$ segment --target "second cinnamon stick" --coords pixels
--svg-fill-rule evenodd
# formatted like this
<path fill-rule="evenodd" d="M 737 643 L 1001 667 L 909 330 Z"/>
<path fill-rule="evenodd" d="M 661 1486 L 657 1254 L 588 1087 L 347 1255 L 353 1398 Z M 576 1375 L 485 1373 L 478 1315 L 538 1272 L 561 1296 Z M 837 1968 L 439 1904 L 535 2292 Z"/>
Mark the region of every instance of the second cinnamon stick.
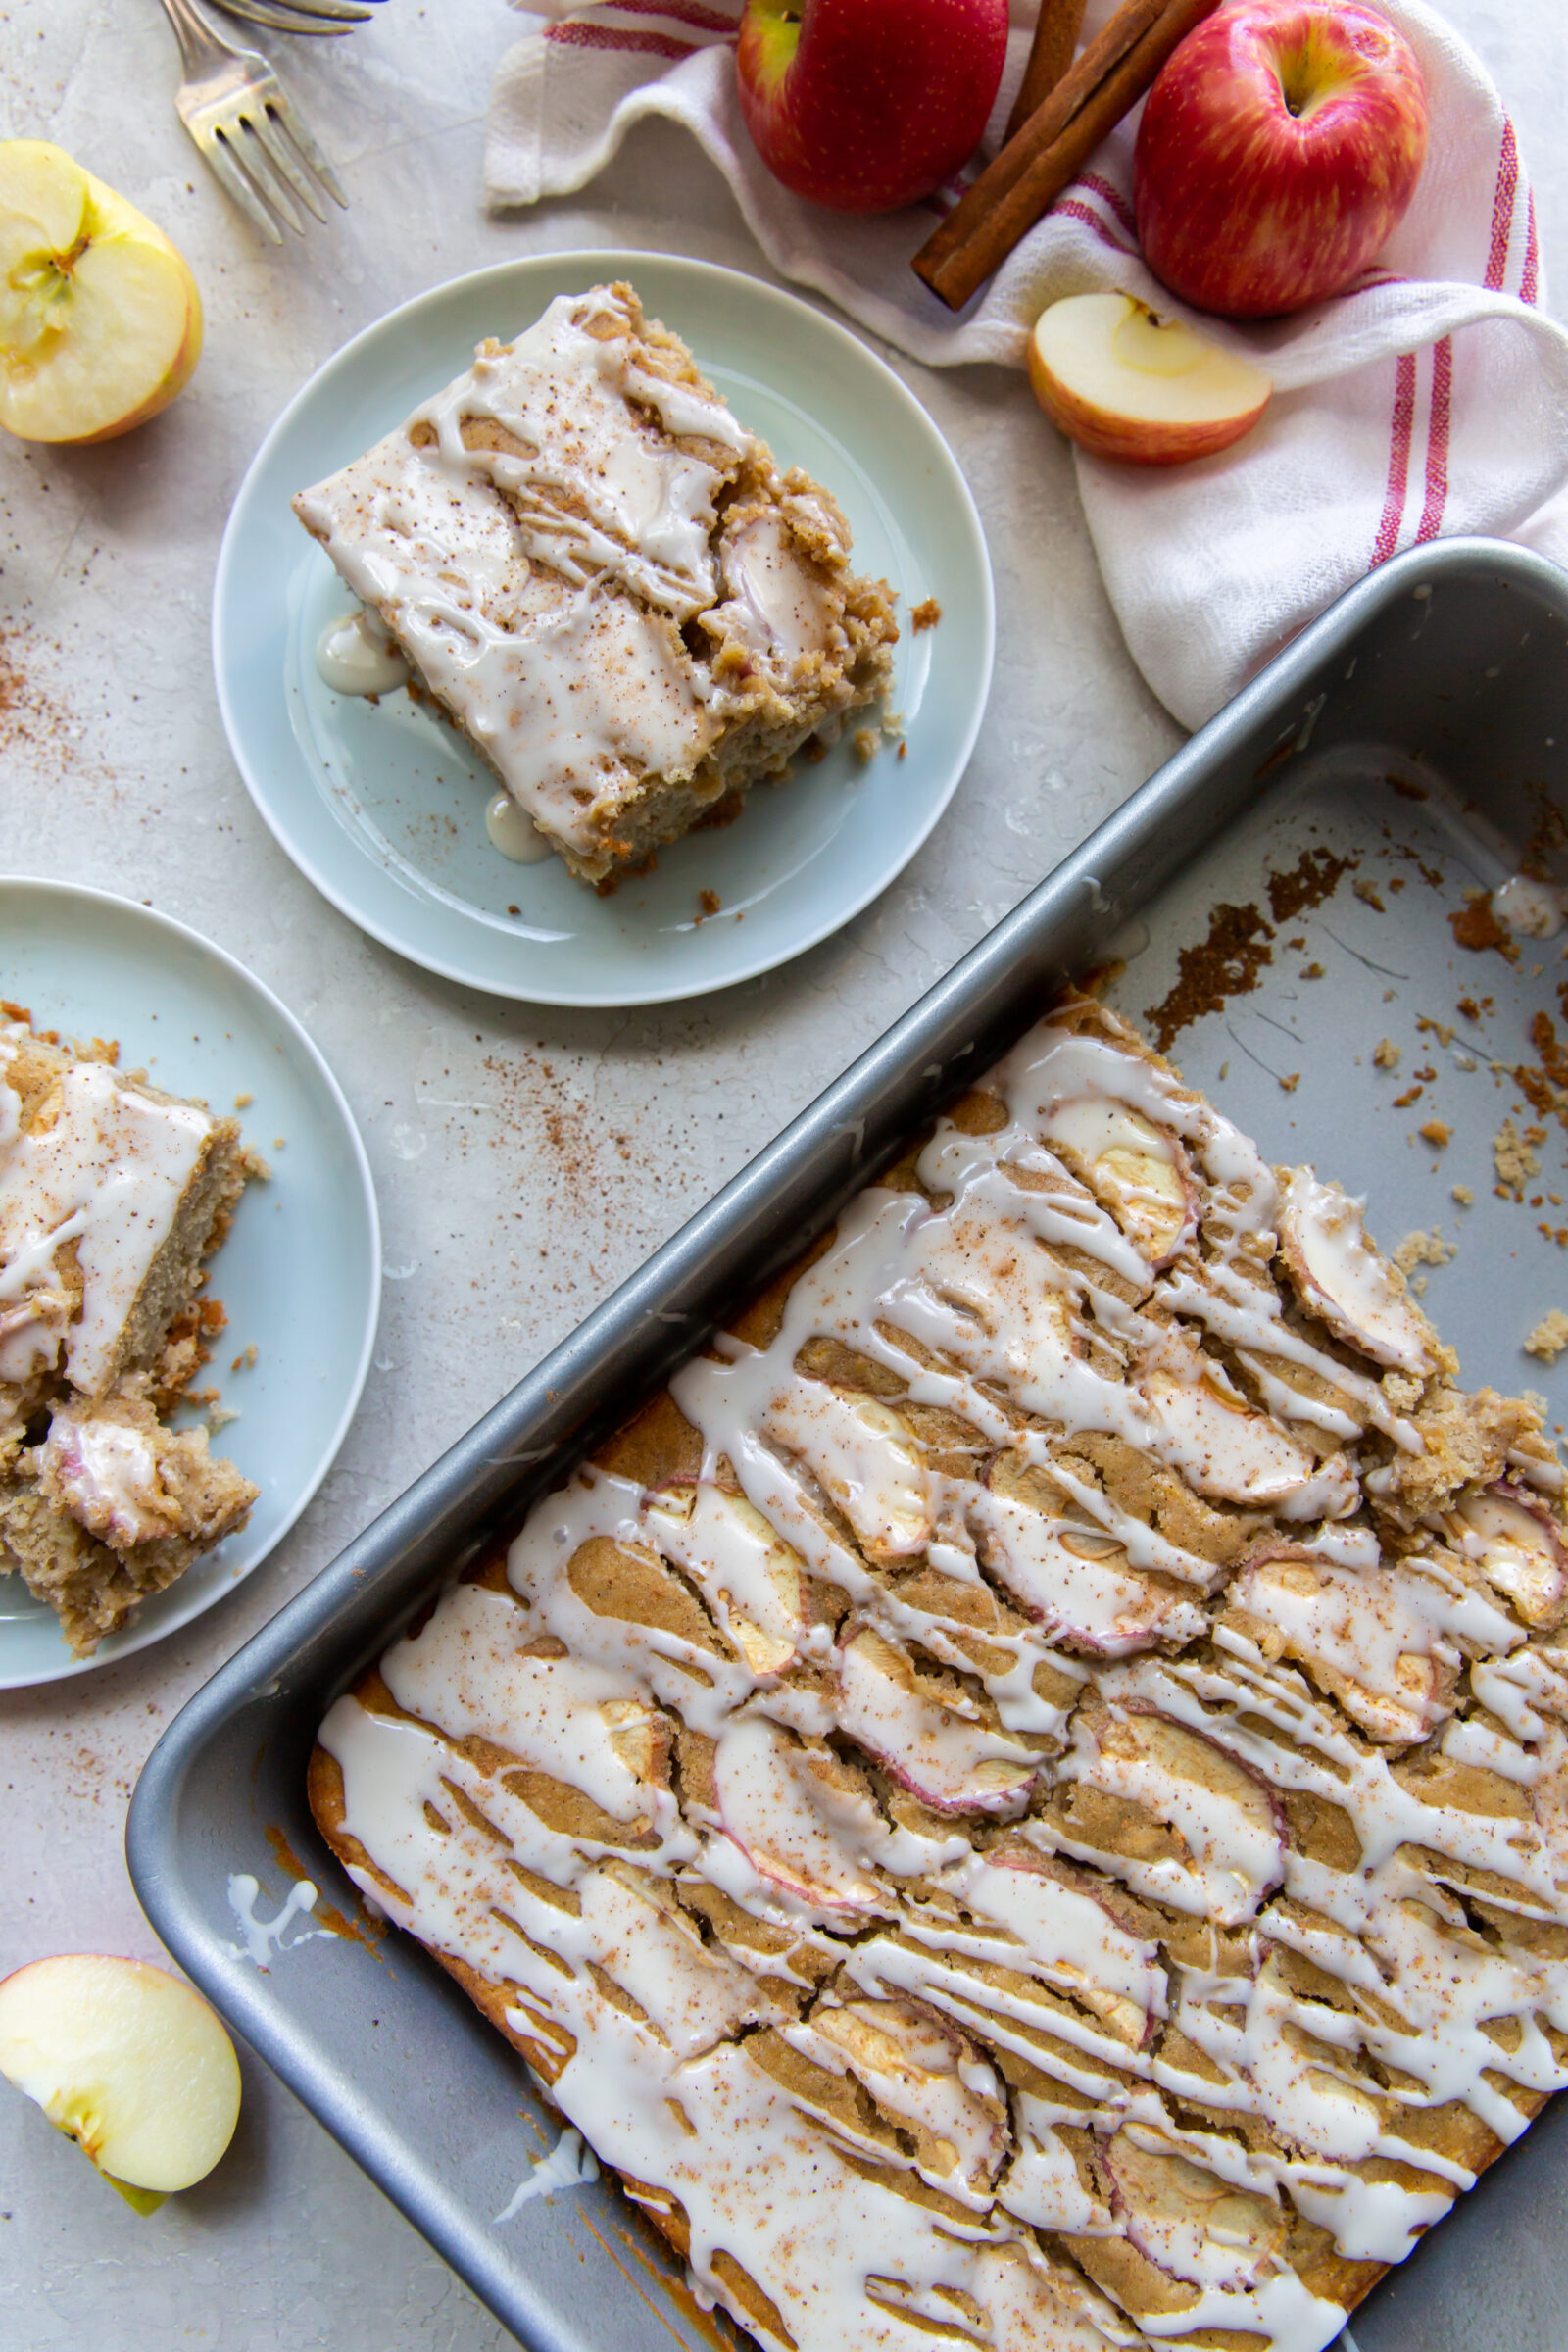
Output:
<path fill-rule="evenodd" d="M 1220 0 L 1128 0 L 1019 132 L 1011 138 L 917 254 L 912 265 L 917 274 L 951 309 L 961 309 L 1076 175 L 1095 149 L 1152 84 L 1164 62 L 1190 30 L 1215 10 Z"/>
<path fill-rule="evenodd" d="M 1049 95 L 1058 86 L 1073 63 L 1087 0 L 1042 0 L 1028 64 L 1006 126 L 1006 139 L 1010 141 Z"/>

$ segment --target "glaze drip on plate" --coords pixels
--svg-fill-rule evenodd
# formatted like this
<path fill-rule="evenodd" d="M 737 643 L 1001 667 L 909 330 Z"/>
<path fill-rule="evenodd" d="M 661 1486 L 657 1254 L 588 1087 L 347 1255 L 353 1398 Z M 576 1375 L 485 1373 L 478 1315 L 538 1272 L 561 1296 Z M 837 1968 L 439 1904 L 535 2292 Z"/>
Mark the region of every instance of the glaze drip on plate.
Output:
<path fill-rule="evenodd" d="M 1108 1014 L 1079 1001 L 1035 1030 L 908 1157 L 852 1203 L 806 1268 L 675 1377 L 668 1394 L 534 1511 L 507 1554 L 454 1589 L 323 1723 L 312 1783 L 318 1819 L 365 1891 L 440 1955 L 527 2057 L 564 2117 L 686 2253 L 699 2283 L 766 2343 L 816 2352 L 949 2342 L 1037 2352 L 1193 2341 L 1322 2352 L 1358 2299 L 1568 2079 L 1568 1661 L 1559 1473 L 1531 1407 L 1456 1390 L 1455 1365 L 1343 1194 L 1308 1170 L 1279 1171 Z"/>

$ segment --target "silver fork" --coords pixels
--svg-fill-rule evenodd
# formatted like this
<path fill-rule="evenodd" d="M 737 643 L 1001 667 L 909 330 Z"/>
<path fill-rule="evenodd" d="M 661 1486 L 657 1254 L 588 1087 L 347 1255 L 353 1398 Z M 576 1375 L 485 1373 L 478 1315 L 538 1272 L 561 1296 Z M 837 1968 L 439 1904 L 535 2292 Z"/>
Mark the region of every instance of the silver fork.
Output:
<path fill-rule="evenodd" d="M 216 0 L 227 15 L 274 29 L 305 35 L 340 35 L 371 18 L 374 9 L 356 0 Z"/>
<path fill-rule="evenodd" d="M 175 96 L 176 110 L 206 162 L 235 202 L 273 243 L 282 243 L 281 222 L 303 235 L 303 224 L 290 191 L 324 224 L 327 218 L 317 191 L 319 186 L 342 208 L 348 202 L 324 157 L 264 55 L 228 44 L 213 30 L 192 0 L 162 0 L 178 39 L 185 76 Z"/>

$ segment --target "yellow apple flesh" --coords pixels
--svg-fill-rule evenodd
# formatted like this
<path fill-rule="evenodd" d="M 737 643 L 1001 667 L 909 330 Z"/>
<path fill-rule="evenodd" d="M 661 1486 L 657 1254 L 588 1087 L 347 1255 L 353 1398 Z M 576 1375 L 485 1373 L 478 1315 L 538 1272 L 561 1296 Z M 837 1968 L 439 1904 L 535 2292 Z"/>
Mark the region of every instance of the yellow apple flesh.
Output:
<path fill-rule="evenodd" d="M 124 1958 L 71 1953 L 33 1962 L 0 1982 L 0 2072 L 37 2103 L 60 2130 L 75 2139 L 99 2171 L 137 2211 L 151 2211 L 169 2193 L 191 2186 L 211 2170 L 229 2144 L 238 2115 L 241 2082 L 232 2043 L 215 2012 L 190 1986 L 158 1968 Z"/>
<path fill-rule="evenodd" d="M 202 343 L 202 309 L 194 279 L 176 248 L 146 217 L 48 141 L 0 141 L 0 426 L 24 439 L 77 444 L 110 438 L 154 416 L 184 387 L 196 366 Z"/>
<path fill-rule="evenodd" d="M 1135 298 L 1118 292 L 1070 296 L 1048 307 L 1036 323 L 1028 354 L 1030 381 L 1047 416 L 1075 443 L 1098 456 L 1152 466 L 1168 466 L 1214 454 L 1243 437 L 1261 417 L 1273 384 L 1264 371 L 1174 319 L 1162 319 Z"/>

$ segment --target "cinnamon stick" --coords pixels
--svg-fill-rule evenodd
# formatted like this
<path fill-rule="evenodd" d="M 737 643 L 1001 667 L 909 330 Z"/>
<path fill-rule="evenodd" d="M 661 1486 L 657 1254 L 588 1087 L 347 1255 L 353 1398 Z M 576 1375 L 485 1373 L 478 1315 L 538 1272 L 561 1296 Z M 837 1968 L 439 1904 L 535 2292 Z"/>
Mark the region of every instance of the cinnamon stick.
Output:
<path fill-rule="evenodd" d="M 1080 171 L 1092 153 L 1145 92 L 1181 39 L 1219 5 L 1219 0 L 1125 0 L 1105 27 L 971 187 L 913 259 L 914 271 L 954 311 L 966 303 Z"/>
<path fill-rule="evenodd" d="M 1006 127 L 1006 137 L 1009 142 L 1064 76 L 1073 62 L 1087 0 L 1042 0 L 1029 59 Z"/>

